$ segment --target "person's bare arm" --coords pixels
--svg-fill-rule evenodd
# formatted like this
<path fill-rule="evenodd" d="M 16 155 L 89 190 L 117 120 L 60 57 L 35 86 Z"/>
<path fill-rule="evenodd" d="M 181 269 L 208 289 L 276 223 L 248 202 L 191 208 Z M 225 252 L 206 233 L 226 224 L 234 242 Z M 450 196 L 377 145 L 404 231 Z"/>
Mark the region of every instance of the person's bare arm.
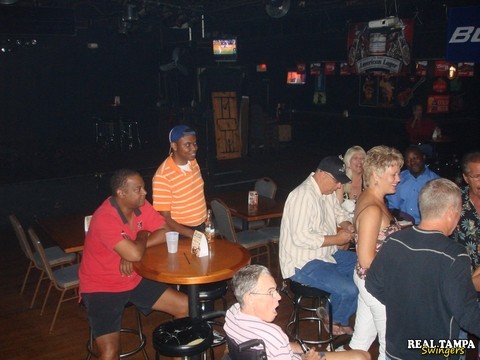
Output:
<path fill-rule="evenodd" d="M 130 276 L 134 273 L 132 262 L 140 261 L 144 254 L 146 248 L 152 246 L 160 244 L 165 242 L 165 228 L 161 228 L 153 232 L 151 232 L 144 230 L 138 232 L 136 240 L 124 239 L 117 244 L 114 249 L 121 257 L 119 272 L 124 276 Z"/>
<path fill-rule="evenodd" d="M 141 260 L 145 251 L 147 244 L 147 240 L 150 235 L 150 231 L 142 231 L 138 231 L 136 240 L 127 239 L 123 239 L 115 245 L 114 250 L 119 254 L 122 259 L 133 262 Z"/>
<path fill-rule="evenodd" d="M 354 227 L 349 221 L 345 221 L 339 224 L 339 228 L 336 235 L 328 235 L 324 236 L 324 241 L 322 246 L 329 246 L 336 245 L 340 247 L 346 245 L 353 239 L 354 233 Z"/>
<path fill-rule="evenodd" d="M 376 254 L 376 247 L 377 239 L 382 223 L 382 211 L 378 206 L 370 205 L 365 208 L 360 214 L 356 221 L 358 237 L 357 246 L 357 253 L 360 266 L 365 269 L 369 268 Z"/>
<path fill-rule="evenodd" d="M 172 219 L 170 211 L 160 211 L 159 213 L 165 218 L 166 224 L 169 230 L 179 232 L 181 235 L 192 238 L 194 233 L 194 230 L 193 230 L 188 227 L 181 224 L 180 224 L 173 219 Z"/>

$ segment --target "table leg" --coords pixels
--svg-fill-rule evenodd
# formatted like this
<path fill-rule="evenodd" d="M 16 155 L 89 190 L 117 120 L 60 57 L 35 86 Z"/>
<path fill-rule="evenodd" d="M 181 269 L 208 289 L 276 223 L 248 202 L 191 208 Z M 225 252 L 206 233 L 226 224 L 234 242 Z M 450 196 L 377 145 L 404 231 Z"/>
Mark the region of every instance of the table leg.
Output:
<path fill-rule="evenodd" d="M 195 284 L 192 284 L 188 285 L 188 296 L 189 312 L 189 316 L 193 318 L 199 317 L 201 316 L 201 312 L 199 298 L 198 289 L 199 291 L 199 285 Z"/>
<path fill-rule="evenodd" d="M 189 315 L 192 318 L 200 317 L 201 315 L 200 303 L 199 298 L 199 285 L 195 284 L 191 284 L 187 286 L 188 292 Z M 190 358 L 193 360 L 200 360 L 202 356 L 198 355 L 192 355 Z"/>
<path fill-rule="evenodd" d="M 248 230 L 249 228 L 249 222 L 247 220 L 243 219 L 242 220 L 242 230 Z"/>

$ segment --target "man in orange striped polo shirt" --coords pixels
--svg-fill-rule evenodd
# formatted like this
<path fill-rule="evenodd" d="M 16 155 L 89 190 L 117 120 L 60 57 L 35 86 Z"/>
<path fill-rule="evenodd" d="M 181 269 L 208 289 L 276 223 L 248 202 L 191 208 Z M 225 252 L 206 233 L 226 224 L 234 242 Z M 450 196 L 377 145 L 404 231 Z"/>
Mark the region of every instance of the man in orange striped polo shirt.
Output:
<path fill-rule="evenodd" d="M 194 230 L 203 231 L 203 227 L 206 216 L 206 203 L 204 193 L 204 184 L 199 165 L 196 160 L 196 154 L 198 147 L 196 141 L 196 134 L 193 129 L 185 125 L 177 125 L 169 133 L 170 148 L 171 154 L 158 168 L 153 178 L 153 207 L 163 215 L 169 228 L 173 231 L 177 231 L 184 236 L 192 237 Z"/>

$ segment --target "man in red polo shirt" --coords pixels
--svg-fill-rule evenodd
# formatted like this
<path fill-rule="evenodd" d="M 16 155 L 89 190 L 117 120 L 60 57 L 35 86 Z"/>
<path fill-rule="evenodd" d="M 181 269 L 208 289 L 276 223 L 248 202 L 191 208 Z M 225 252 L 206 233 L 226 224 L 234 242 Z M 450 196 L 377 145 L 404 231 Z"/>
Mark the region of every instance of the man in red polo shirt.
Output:
<path fill-rule="evenodd" d="M 188 316 L 188 299 L 186 295 L 164 284 L 145 279 L 133 271 L 132 262 L 141 260 L 147 247 L 165 242 L 165 219 L 145 200 L 146 193 L 143 180 L 138 172 L 126 169 L 116 171 L 111 180 L 112 196 L 105 200 L 93 215 L 87 235 L 79 270 L 80 286 L 80 296 L 86 307 L 90 326 L 97 345 L 100 359 L 119 359 L 121 321 L 125 305 L 130 302 L 145 314 L 153 310 L 164 311 L 176 317 Z"/>

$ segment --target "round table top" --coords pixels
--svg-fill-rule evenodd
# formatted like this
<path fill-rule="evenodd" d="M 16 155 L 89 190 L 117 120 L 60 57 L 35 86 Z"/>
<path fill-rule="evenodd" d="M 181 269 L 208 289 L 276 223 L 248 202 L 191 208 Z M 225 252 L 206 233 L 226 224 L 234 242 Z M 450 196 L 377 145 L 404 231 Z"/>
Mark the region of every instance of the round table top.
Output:
<path fill-rule="evenodd" d="M 227 240 L 218 239 L 209 245 L 210 250 L 209 255 L 201 258 L 197 257 L 191 253 L 191 238 L 184 238 L 179 240 L 178 249 L 177 253 L 172 254 L 168 253 L 166 243 L 154 246 L 147 249 L 141 261 L 134 263 L 134 270 L 143 277 L 153 280 L 166 283 L 187 285 L 192 284 L 202 284 L 226 280 L 232 278 L 235 272 L 250 262 L 250 255 L 249 251 L 240 245 L 234 243 Z"/>

